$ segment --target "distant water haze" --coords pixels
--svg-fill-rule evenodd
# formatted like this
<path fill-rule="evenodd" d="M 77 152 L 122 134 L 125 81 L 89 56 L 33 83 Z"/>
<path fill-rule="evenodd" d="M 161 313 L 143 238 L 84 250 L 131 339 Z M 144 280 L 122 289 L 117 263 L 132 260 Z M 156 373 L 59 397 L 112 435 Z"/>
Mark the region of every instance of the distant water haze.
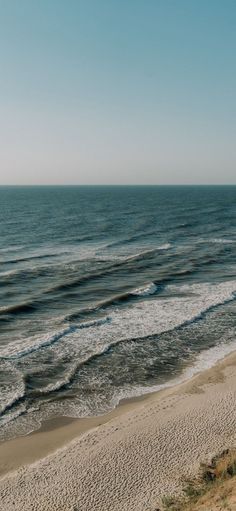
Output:
<path fill-rule="evenodd" d="M 105 413 L 118 404 L 121 399 L 146 393 L 181 380 L 199 370 L 209 366 L 236 347 L 235 299 L 236 287 L 236 187 L 101 187 L 0 187 L 0 410 L 0 438 L 7 438 L 28 432 L 38 427 L 44 419 L 61 415 L 82 417 Z"/>

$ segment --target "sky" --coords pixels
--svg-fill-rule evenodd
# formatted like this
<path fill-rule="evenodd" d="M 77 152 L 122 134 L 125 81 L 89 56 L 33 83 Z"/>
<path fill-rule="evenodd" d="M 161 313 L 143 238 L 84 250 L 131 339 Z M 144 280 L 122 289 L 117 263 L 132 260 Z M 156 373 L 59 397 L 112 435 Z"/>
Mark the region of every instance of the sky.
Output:
<path fill-rule="evenodd" d="M 236 0 L 4 0 L 0 0 L 0 184 L 236 184 Z"/>

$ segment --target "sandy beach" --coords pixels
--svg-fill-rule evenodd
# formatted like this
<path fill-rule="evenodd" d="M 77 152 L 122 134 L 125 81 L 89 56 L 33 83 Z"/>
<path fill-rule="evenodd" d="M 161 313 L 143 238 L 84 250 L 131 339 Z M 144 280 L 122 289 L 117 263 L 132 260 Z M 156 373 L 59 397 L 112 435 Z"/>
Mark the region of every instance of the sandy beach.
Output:
<path fill-rule="evenodd" d="M 1 444 L 0 448 L 1 470 L 2 476 L 0 482 L 1 508 L 7 511 L 94 511 L 144 511 L 155 510 L 161 502 L 162 496 L 180 492 L 183 478 L 197 474 L 200 462 L 209 460 L 215 454 L 236 444 L 236 409 L 235 405 L 236 391 L 236 356 L 234 352 L 214 367 L 194 377 L 188 382 L 137 401 L 124 404 L 108 415 L 86 421 L 70 420 L 59 421 L 44 426 L 39 432 Z"/>
<path fill-rule="evenodd" d="M 120 1 L 11 0 L 1 2 L 0 31 L 0 146 L 0 511 L 236 511 L 236 160 L 235 141 L 236 69 L 234 65 L 236 48 L 236 0 Z"/>

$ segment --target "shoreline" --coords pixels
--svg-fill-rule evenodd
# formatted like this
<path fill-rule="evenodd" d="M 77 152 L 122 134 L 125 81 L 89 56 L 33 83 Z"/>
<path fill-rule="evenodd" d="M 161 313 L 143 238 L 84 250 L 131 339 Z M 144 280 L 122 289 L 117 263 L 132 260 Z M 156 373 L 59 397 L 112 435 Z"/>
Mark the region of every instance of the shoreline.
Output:
<path fill-rule="evenodd" d="M 76 419 L 60 418 L 45 422 L 40 429 L 26 436 L 0 443 L 0 495 L 7 511 L 12 511 L 15 505 L 17 510 L 58 511 L 80 510 L 143 511 L 155 509 L 162 496 L 181 489 L 181 482 L 185 476 L 194 476 L 198 470 L 200 462 L 208 460 L 216 453 L 235 444 L 236 440 L 236 350 L 211 368 L 195 375 L 189 380 L 169 388 L 133 399 L 121 404 L 109 414 L 89 419 Z M 31 506 L 35 498 L 37 503 L 37 507 Z"/>
<path fill-rule="evenodd" d="M 145 401 L 154 394 L 160 393 L 164 391 L 153 391 L 155 392 L 123 400 L 116 407 L 106 414 L 98 416 L 79 418 L 61 416 L 43 421 L 39 429 L 33 431 L 26 435 L 18 436 L 14 438 L 0 442 L 0 478 L 18 469 L 22 466 L 28 465 L 38 461 L 51 454 L 57 450 L 65 446 L 73 440 L 80 437 L 84 434 L 109 422 L 113 419 L 122 415 L 126 412 L 137 408 L 139 402 Z"/>
<path fill-rule="evenodd" d="M 43 421 L 39 428 L 25 435 L 20 435 L 11 439 L 3 440 L 0 443 L 0 479 L 23 466 L 32 464 L 55 452 L 59 449 L 67 446 L 68 443 L 95 429 L 108 423 L 114 419 L 121 417 L 126 413 L 136 410 L 146 402 L 153 398 L 160 399 L 163 395 L 167 395 L 173 390 L 183 385 L 186 381 L 175 384 L 166 386 L 162 389 L 158 390 L 154 390 L 137 396 L 122 399 L 117 406 L 105 414 L 90 417 L 80 418 L 76 418 L 65 416 L 60 416 Z M 193 375 L 188 381 L 192 380 L 197 375 Z"/>
<path fill-rule="evenodd" d="M 75 418 L 67 416 L 59 416 L 42 421 L 41 426 L 37 429 L 25 435 L 20 435 L 13 438 L 0 441 L 0 479 L 11 472 L 16 470 L 23 466 L 34 463 L 55 452 L 56 450 L 66 446 L 71 441 L 94 429 L 99 427 L 128 412 L 134 410 L 138 410 L 139 405 L 143 405 L 147 401 L 154 399 L 160 399 L 173 393 L 174 394 L 181 388 L 191 384 L 209 372 L 215 370 L 223 364 L 227 364 L 230 359 L 235 357 L 235 366 L 236 364 L 236 354 L 235 341 L 232 346 L 228 345 L 228 353 L 223 350 L 224 355 L 217 358 L 211 365 L 201 369 L 198 363 L 202 356 L 205 359 L 206 352 L 200 352 L 195 362 L 192 366 L 187 366 L 181 375 L 172 379 L 165 383 L 156 386 L 159 388 L 138 395 L 121 399 L 117 406 L 105 414 L 95 416 L 80 418 Z M 219 349 L 220 346 L 216 346 L 207 351 L 208 356 L 211 350 Z"/>

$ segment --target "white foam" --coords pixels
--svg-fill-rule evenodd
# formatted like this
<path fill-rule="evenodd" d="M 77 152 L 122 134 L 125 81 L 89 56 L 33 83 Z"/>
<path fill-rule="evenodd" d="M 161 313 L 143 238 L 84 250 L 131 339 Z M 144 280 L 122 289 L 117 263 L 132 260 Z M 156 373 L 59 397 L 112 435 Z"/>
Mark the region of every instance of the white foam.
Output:
<path fill-rule="evenodd" d="M 235 351 L 236 347 L 236 339 L 230 342 L 223 342 L 219 345 L 203 351 L 197 356 L 195 361 L 192 366 L 187 367 L 180 376 L 171 379 L 163 383 L 149 386 L 137 385 L 127 385 L 121 389 L 116 390 L 111 400 L 104 399 L 104 397 L 98 394 L 96 397 L 96 415 L 102 415 L 108 412 L 119 404 L 121 400 L 148 394 L 176 386 L 189 380 L 189 379 L 205 370 L 209 369 L 226 356 Z M 69 405 L 62 402 L 60 403 L 51 402 L 48 406 L 47 412 L 49 417 L 54 414 L 64 415 L 76 418 L 90 416 L 94 416 L 94 403 L 75 397 L 74 399 Z"/>
<path fill-rule="evenodd" d="M 25 385 L 24 380 L 21 374 L 18 370 L 14 368 L 7 361 L 1 362 L 1 383 L 0 406 L 0 421 L 2 425 L 3 419 L 2 415 L 9 410 L 16 403 L 24 396 L 25 392 Z"/>
<path fill-rule="evenodd" d="M 165 243 L 167 244 L 164 244 L 158 247 L 157 249 L 160 250 L 167 250 L 171 248 L 171 244 L 169 243 Z"/>
<path fill-rule="evenodd" d="M 131 260 L 135 260 L 150 254 L 154 254 L 159 251 L 163 251 L 167 250 L 171 248 L 171 243 L 165 243 L 165 244 L 158 246 L 147 248 L 146 244 L 144 247 L 137 246 L 135 253 L 130 253 L 131 246 L 121 248 L 118 253 L 116 249 L 115 255 L 112 251 L 106 251 L 106 246 L 102 253 L 97 252 L 96 257 L 97 259 L 102 260 L 118 261 L 123 262 Z M 134 251 L 134 247 L 132 246 L 132 247 Z"/>
<path fill-rule="evenodd" d="M 235 243 L 235 240 L 229 239 L 216 238 L 211 240 L 213 243 L 226 244 L 231 244 Z"/>
<path fill-rule="evenodd" d="M 109 316 L 100 320 L 87 322 L 66 330 L 66 334 L 61 336 L 61 341 L 47 347 L 56 357 L 60 356 L 74 358 L 74 363 L 63 377 L 48 385 L 41 391 L 42 395 L 58 390 L 70 381 L 80 364 L 97 354 L 99 355 L 106 351 L 108 347 L 117 343 L 170 330 L 191 321 L 200 316 L 212 307 L 228 302 L 233 299 L 236 291 L 236 281 L 230 281 L 218 284 L 198 284 L 178 286 L 167 286 L 169 292 L 182 293 L 183 296 L 152 299 L 140 302 L 125 309 L 117 309 L 111 312 Z M 231 335 L 231 339 L 216 346 L 202 352 L 197 356 L 193 365 L 184 370 L 180 376 L 171 379 L 162 384 L 151 386 L 136 385 L 135 387 L 130 385 L 118 390 L 113 397 L 112 401 L 102 399 L 96 413 L 101 414 L 118 405 L 121 399 L 132 397 L 160 390 L 186 381 L 191 377 L 204 370 L 211 367 L 219 360 L 236 349 L 236 341 Z M 55 407 L 55 413 L 77 417 L 89 415 L 94 415 L 94 403 L 82 402 L 78 395 L 78 401 L 75 397 L 71 403 L 61 403 L 53 402 L 46 405 L 49 416 L 52 411 L 51 407 Z M 20 405 L 6 413 L 1 419 L 1 423 L 7 424 L 15 418 L 24 413 L 24 403 L 20 403 Z M 32 351 L 39 345 L 31 345 L 27 347 Z M 28 421 L 25 427 L 27 433 L 29 426 Z M 18 353 L 14 353 L 12 358 L 16 358 Z M 24 414 L 20 420 L 24 420 Z M 34 342 L 31 338 L 30 343 Z"/>
<path fill-rule="evenodd" d="M 186 368 L 179 377 L 174 378 L 162 384 L 155 385 L 151 386 L 138 386 L 127 388 L 123 391 L 117 394 L 114 399 L 113 407 L 116 407 L 122 399 L 125 399 L 155 392 L 178 385 L 187 381 L 194 376 L 206 370 L 211 368 L 218 362 L 223 359 L 228 355 L 232 353 L 236 350 L 236 339 L 228 343 L 222 343 L 207 350 L 202 351 L 197 357 L 193 365 Z"/>
<path fill-rule="evenodd" d="M 20 340 L 7 346 L 0 347 L 0 358 L 13 359 L 43 348 L 58 350 L 63 353 L 67 352 L 70 358 L 74 356 L 79 360 L 86 360 L 95 355 L 102 353 L 111 346 L 117 343 L 133 339 L 140 338 L 172 330 L 194 320 L 212 307 L 228 302 L 234 298 L 236 290 L 236 281 L 229 281 L 218 284 L 198 284 L 179 286 L 167 286 L 168 292 L 173 292 L 174 296 L 155 299 L 144 300 L 125 308 L 111 310 L 109 316 L 93 321 L 68 326 L 56 332 L 50 332 L 46 336 L 39 338 L 34 337 Z"/>
<path fill-rule="evenodd" d="M 33 336 L 26 339 L 21 339 L 17 341 L 7 345 L 0 348 L 0 359 L 14 359 L 19 358 L 26 355 L 38 350 L 52 345 L 58 341 L 62 338 L 64 338 L 73 332 L 76 332 L 76 330 L 89 329 L 102 325 L 105 323 L 110 321 L 110 317 L 107 316 L 99 319 L 85 322 L 79 324 L 74 326 L 69 326 L 56 332 L 54 331 L 50 332 L 43 336 L 39 338 L 38 336 Z"/>
<path fill-rule="evenodd" d="M 0 348 L 0 358 L 5 359 L 12 359 L 21 357 L 26 355 L 32 352 L 42 348 L 50 345 L 57 341 L 62 337 L 66 336 L 66 335 L 72 331 L 71 327 L 67 327 L 57 332 L 50 332 L 46 334 L 41 338 L 37 336 L 33 336 L 25 339 L 21 339 L 12 343 L 7 345 Z"/>
<path fill-rule="evenodd" d="M 12 246 L 0 248 L 0 252 L 5 253 L 17 250 L 20 250 L 24 248 L 24 246 L 22 245 L 12 245 Z"/>
<path fill-rule="evenodd" d="M 48 394 L 52 392 L 57 391 L 63 387 L 71 381 L 71 379 L 75 373 L 76 369 L 77 369 L 78 365 L 77 363 L 74 363 L 70 368 L 66 374 L 64 375 L 62 379 L 58 380 L 57 381 L 47 385 L 47 386 L 40 389 L 39 390 L 40 393 L 43 394 Z"/>
<path fill-rule="evenodd" d="M 18 270 L 10 270 L 6 271 L 0 272 L 0 278 L 3 277 L 8 277 L 14 275 L 18 273 Z"/>
<path fill-rule="evenodd" d="M 145 286 L 143 286 L 139 288 L 133 290 L 130 294 L 140 296 L 146 296 L 151 295 L 155 293 L 157 289 L 157 287 L 152 281 L 151 283 Z"/>
<path fill-rule="evenodd" d="M 208 239 L 202 239 L 197 242 L 200 243 L 207 243 L 224 244 L 232 244 L 236 243 L 236 240 L 224 238 L 212 238 Z"/>
<path fill-rule="evenodd" d="M 126 260 L 130 260 L 139 258 L 144 256 L 150 254 L 154 253 L 158 251 L 164 251 L 169 249 L 170 247 L 171 249 L 171 245 L 170 243 L 166 243 L 166 244 L 161 245 L 153 248 L 145 249 L 144 250 L 134 254 L 126 256 Z"/>

